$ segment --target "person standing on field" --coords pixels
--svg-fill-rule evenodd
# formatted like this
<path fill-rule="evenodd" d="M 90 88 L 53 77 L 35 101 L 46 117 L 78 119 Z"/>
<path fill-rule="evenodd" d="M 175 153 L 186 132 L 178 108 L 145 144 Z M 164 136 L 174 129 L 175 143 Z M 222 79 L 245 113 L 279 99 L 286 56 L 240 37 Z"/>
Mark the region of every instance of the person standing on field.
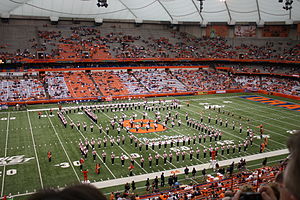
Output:
<path fill-rule="evenodd" d="M 50 163 L 52 159 L 52 154 L 49 150 L 47 154 L 48 160 Z"/>

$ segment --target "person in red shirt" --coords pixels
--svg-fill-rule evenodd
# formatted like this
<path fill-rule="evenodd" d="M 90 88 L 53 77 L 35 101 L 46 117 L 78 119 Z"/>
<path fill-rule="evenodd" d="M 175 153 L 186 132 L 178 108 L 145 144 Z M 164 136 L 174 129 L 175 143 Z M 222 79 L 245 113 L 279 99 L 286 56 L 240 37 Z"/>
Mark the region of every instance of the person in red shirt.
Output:
<path fill-rule="evenodd" d="M 51 162 L 52 154 L 49 150 L 47 154 L 48 160 L 50 162 Z"/>
<path fill-rule="evenodd" d="M 100 174 L 100 169 L 101 167 L 99 163 L 97 163 L 95 169 L 96 174 Z"/>
<path fill-rule="evenodd" d="M 88 180 L 88 175 L 87 177 L 88 172 L 87 168 L 86 170 L 82 171 L 84 178 L 84 182 L 87 182 Z"/>
<path fill-rule="evenodd" d="M 131 162 L 130 165 L 128 168 L 129 172 L 129 176 L 133 176 L 133 172 L 134 166 Z"/>
<path fill-rule="evenodd" d="M 84 169 L 83 168 L 83 165 L 85 161 L 83 158 L 80 158 L 79 162 L 80 164 L 80 170 Z"/>

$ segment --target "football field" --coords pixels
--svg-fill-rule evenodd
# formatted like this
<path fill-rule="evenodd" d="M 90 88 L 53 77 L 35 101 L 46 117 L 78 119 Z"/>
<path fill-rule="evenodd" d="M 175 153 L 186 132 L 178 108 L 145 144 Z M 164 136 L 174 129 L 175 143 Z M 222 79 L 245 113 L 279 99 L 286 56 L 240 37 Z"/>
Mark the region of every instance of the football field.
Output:
<path fill-rule="evenodd" d="M 69 124 L 65 127 L 57 115 L 57 105 L 41 105 L 31 106 L 25 111 L 18 111 L 0 112 L 0 182 L 1 196 L 9 194 L 16 195 L 15 199 L 24 199 L 27 195 L 40 189 L 49 187 L 60 188 L 83 181 L 83 175 L 79 166 L 79 160 L 82 156 L 79 147 L 80 140 L 85 144 L 85 140 L 89 140 L 87 158 L 83 165 L 83 169 L 89 169 L 88 178 L 90 183 L 94 183 L 108 180 L 117 179 L 129 176 L 130 156 L 134 161 L 133 175 L 139 175 L 202 164 L 210 162 L 209 152 L 205 159 L 203 150 L 211 147 L 219 147 L 217 160 L 225 160 L 233 158 L 259 154 L 261 143 L 268 137 L 268 144 L 264 152 L 269 152 L 286 148 L 286 142 L 292 130 L 299 129 L 300 116 L 299 101 L 277 97 L 250 93 L 252 94 L 228 94 L 159 98 L 147 99 L 147 110 L 143 106 L 144 100 L 118 101 L 108 102 L 87 102 L 75 104 L 62 104 L 62 108 L 69 110 L 63 115 Z M 118 122 L 124 115 L 126 122 L 136 114 L 135 124 L 139 124 L 140 128 L 137 133 L 135 126 L 127 132 L 124 127 L 118 135 L 117 124 L 113 130 L 110 122 L 115 118 Z M 200 124 L 210 129 L 218 130 L 223 133 L 221 138 L 210 137 L 195 126 L 186 124 L 186 112 L 194 124 Z M 239 153 L 238 147 L 247 137 L 247 127 L 253 130 L 254 134 L 253 144 L 244 151 L 244 146 Z M 125 109 L 118 108 L 97 110 L 97 105 L 114 107 L 118 104 L 139 103 L 142 106 Z M 153 125 L 158 111 L 162 121 L 168 116 L 171 116 L 166 128 L 162 128 L 162 122 L 158 123 L 158 127 L 155 131 Z M 96 124 L 84 111 L 84 107 L 93 109 L 98 119 Z M 184 161 L 180 153 L 179 163 L 175 160 L 177 151 L 186 152 Z M 96 161 L 93 160 L 92 151 L 92 143 L 93 137 L 95 141 Z M 229 155 L 225 149 L 223 156 L 221 152 L 222 146 L 230 146 Z M 179 104 L 178 108 L 170 108 L 175 98 Z M 97 162 L 101 166 L 99 175 L 94 171 Z M 206 141 L 199 142 L 199 135 L 206 135 Z M 144 129 L 146 121 L 151 121 L 149 130 Z M 51 162 L 48 161 L 47 153 L 49 150 L 52 154 Z M 150 154 L 153 158 L 152 165 L 150 168 L 148 160 Z M 262 123 L 264 131 L 262 139 L 259 127 Z M 125 158 L 125 165 L 121 165 L 121 155 Z M 163 157 L 165 152 L 168 158 L 165 165 Z M 145 159 L 143 168 L 140 161 L 141 156 Z M 103 152 L 106 152 L 106 163 L 103 162 Z M 197 147 L 200 151 L 200 155 L 197 159 L 196 152 Z M 49 107 L 53 107 L 53 115 L 50 115 Z M 116 156 L 112 165 L 111 154 Z M 70 127 L 70 121 L 74 121 L 74 128 Z M 157 167 L 155 155 L 159 155 Z M 170 124 L 173 119 L 175 123 L 174 127 Z M 84 121 L 87 126 L 85 131 L 83 127 Z M 144 124 L 139 123 L 145 117 Z M 150 143 L 146 151 L 147 140 Z M 234 154 L 233 145 L 237 146 Z M 178 123 L 178 119 L 182 122 L 180 127 Z M 102 141 L 99 148 L 98 140 Z M 106 147 L 103 146 L 106 137 Z M 172 153 L 172 163 L 169 160 Z M 79 121 L 80 129 L 76 126 Z M 191 149 L 193 158 L 190 159 Z M 38 112 L 42 112 L 39 119 Z M 109 133 L 105 130 L 109 126 Z M 98 130 L 103 127 L 102 133 Z M 121 138 L 125 139 L 123 144 Z M 242 129 L 240 134 L 240 125 Z"/>

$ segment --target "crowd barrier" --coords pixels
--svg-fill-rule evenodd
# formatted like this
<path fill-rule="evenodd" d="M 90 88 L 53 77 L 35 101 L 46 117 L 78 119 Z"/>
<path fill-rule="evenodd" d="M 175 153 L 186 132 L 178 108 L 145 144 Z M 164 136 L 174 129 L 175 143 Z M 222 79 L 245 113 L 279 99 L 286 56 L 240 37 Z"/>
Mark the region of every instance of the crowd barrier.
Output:
<path fill-rule="evenodd" d="M 133 95 L 111 96 L 93 97 L 77 98 L 55 99 L 32 100 L 24 101 L 16 101 L 4 102 L 0 102 L 0 105 L 7 105 L 12 106 L 17 104 L 22 105 L 20 104 L 25 104 L 29 105 L 34 104 L 43 104 L 56 103 L 65 102 L 86 101 L 103 101 L 112 100 L 133 99 L 157 97 L 178 96 L 199 95 L 219 94 L 232 93 L 236 93 L 251 92 L 245 89 L 230 89 L 226 90 L 222 90 L 204 91 L 193 91 L 189 92 L 171 93 L 157 93 L 149 94 Z M 261 90 L 257 90 L 259 91 L 253 91 L 253 92 L 258 93 L 275 96 L 287 98 L 291 99 L 300 100 L 300 97 L 291 95 L 284 94 L 276 92 L 272 92 Z"/>

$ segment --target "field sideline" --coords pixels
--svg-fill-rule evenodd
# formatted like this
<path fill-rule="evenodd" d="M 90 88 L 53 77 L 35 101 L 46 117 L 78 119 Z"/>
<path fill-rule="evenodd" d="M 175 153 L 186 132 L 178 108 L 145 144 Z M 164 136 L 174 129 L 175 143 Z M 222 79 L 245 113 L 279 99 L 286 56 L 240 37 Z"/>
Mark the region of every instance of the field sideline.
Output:
<path fill-rule="evenodd" d="M 128 120 L 132 114 L 136 114 L 138 119 L 142 119 L 144 110 L 143 108 L 132 110 L 96 112 L 98 123 L 93 122 L 82 110 L 65 114 L 67 122 L 86 122 L 88 130 L 84 131 L 81 124 L 80 130 L 75 126 L 72 130 L 68 123 L 66 129 L 57 116 L 55 110 L 53 115 L 49 115 L 49 107 L 57 108 L 57 105 L 34 105 L 29 107 L 27 111 L 0 111 L 0 179 L 1 197 L 5 194 L 19 195 L 34 192 L 39 189 L 48 187 L 61 188 L 71 184 L 78 183 L 83 180 L 83 175 L 79 169 L 78 162 L 81 156 L 78 143 L 86 138 L 90 141 L 95 137 L 96 141 L 95 149 L 97 154 L 95 163 L 92 157 L 90 146 L 88 156 L 84 164 L 84 168 L 89 170 L 88 179 L 92 183 L 121 178 L 129 176 L 129 158 L 123 168 L 119 157 L 123 154 L 128 157 L 134 156 L 135 167 L 133 171 L 134 175 L 139 175 L 177 169 L 182 167 L 199 165 L 209 163 L 209 156 L 203 157 L 203 149 L 212 146 L 220 147 L 225 143 L 237 144 L 247 138 L 246 127 L 252 128 L 256 136 L 260 135 L 258 125 L 263 124 L 265 135 L 270 138 L 265 153 L 286 148 L 286 141 L 292 130 L 299 129 L 300 112 L 249 100 L 240 97 L 253 95 L 266 97 L 299 105 L 300 101 L 271 96 L 256 94 L 230 94 L 198 96 L 159 98 L 169 100 L 176 99 L 180 101 L 180 109 L 164 110 L 160 111 L 162 118 L 170 112 L 173 118 L 178 111 L 178 117 L 182 122 L 181 126 L 177 126 L 177 119 L 173 129 L 169 123 L 165 131 L 149 133 L 131 133 L 134 137 L 132 145 L 128 134 L 123 128 L 120 132 L 120 138 L 125 135 L 125 144 L 117 145 L 118 132 L 110 127 L 110 121 L 116 116 L 121 117 L 123 112 Z M 198 136 L 200 131 L 188 126 L 185 119 L 186 112 L 192 118 L 200 122 L 200 112 L 203 117 L 203 124 L 208 125 L 223 132 L 222 139 L 217 141 L 213 138 L 211 143 L 208 137 L 205 143 L 197 140 L 194 145 L 192 138 L 189 145 L 180 140 L 180 145 L 171 147 L 170 142 L 172 138 L 176 141 L 177 138 Z M 257 137 L 247 151 L 225 153 L 222 156 L 219 149 L 218 161 L 225 160 L 258 154 L 262 140 Z M 86 102 L 77 104 L 62 104 L 63 108 L 68 107 L 113 104 L 118 102 Z M 176 150 L 187 151 L 184 163 L 180 155 L 180 161 L 176 162 Z M 162 157 L 165 152 L 173 155 L 172 164 L 168 161 L 165 165 Z M 103 148 L 103 142 L 99 149 L 97 143 L 97 138 L 108 138 L 107 147 Z M 192 160 L 189 153 L 191 149 L 196 151 L 196 147 L 200 149 L 200 159 L 196 158 L 194 151 Z M 155 111 L 146 111 L 148 120 L 155 120 Z M 109 125 L 109 136 L 105 133 L 99 134 L 100 124 L 104 129 Z M 145 146 L 147 140 L 155 142 L 154 150 L 150 145 L 147 152 Z M 96 162 L 101 164 L 100 174 L 95 174 L 95 166 Z M 152 168 L 150 168 L 148 162 L 149 153 L 153 156 Z M 160 155 L 159 165 L 155 166 L 155 154 Z M 145 158 L 144 168 L 140 166 L 140 155 Z M 47 152 L 52 151 L 52 161 L 48 163 Z M 104 150 L 107 154 L 106 163 L 103 163 L 102 156 Z M 116 156 L 114 165 L 112 165 L 110 157 L 112 153 Z M 135 145 L 134 140 L 142 144 L 141 151 Z M 147 101 L 157 101 L 152 106 L 157 107 L 159 99 L 150 99 Z M 40 120 L 37 109 L 43 109 Z M 222 126 L 219 120 L 216 125 L 214 118 L 222 119 Z M 109 138 L 115 138 L 112 147 Z M 228 122 L 228 127 L 224 127 L 226 118 Z M 213 119 L 208 124 L 208 115 Z M 242 124 L 242 133 L 239 133 L 239 128 Z M 162 148 L 157 147 L 162 140 Z M 163 145 L 166 140 L 168 142 L 167 147 Z M 235 121 L 235 130 L 231 127 Z M 92 124 L 94 128 L 92 133 L 90 128 Z M 25 197 L 14 197 L 18 200 Z M 220 112 L 217 111 L 220 106 Z M 209 105 L 211 109 L 207 109 Z"/>

